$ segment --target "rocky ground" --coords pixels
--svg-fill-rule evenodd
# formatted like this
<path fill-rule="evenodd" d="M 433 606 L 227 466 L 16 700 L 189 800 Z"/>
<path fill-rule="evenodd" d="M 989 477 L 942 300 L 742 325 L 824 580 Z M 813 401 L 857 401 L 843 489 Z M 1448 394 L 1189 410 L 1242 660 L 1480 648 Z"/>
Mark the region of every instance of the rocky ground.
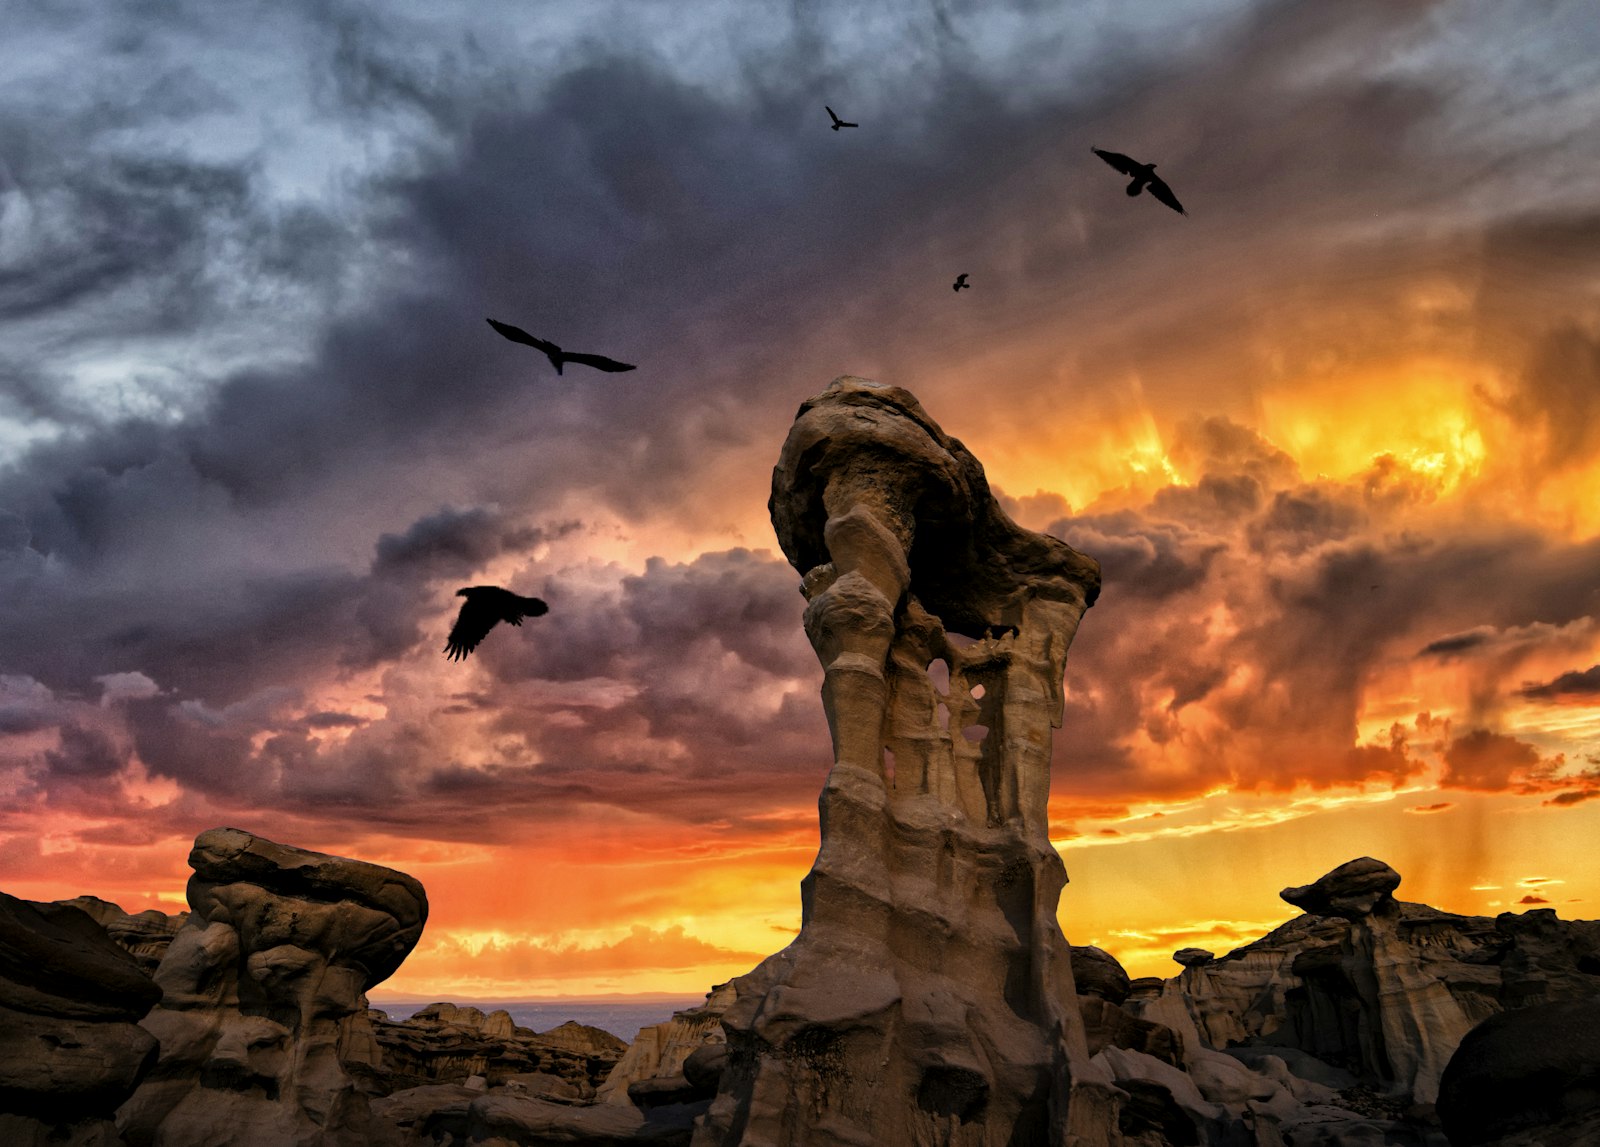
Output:
<path fill-rule="evenodd" d="M 738 982 L 715 987 L 705 1003 L 624 1043 L 608 1033 L 570 1023 L 541 1034 L 515 1025 L 508 1014 L 438 1003 L 399 1023 L 365 1006 L 364 991 L 403 959 L 426 911 L 419 885 L 385 869 L 281 846 L 229 829 L 199 837 L 191 914 L 129 916 L 100 900 L 37 904 L 0 897 L 0 1143 L 33 1144 L 275 1147 L 279 1144 L 687 1144 L 716 1095 L 729 1052 L 722 1019 L 739 998 Z M 1180 952 L 1181 973 L 1167 980 L 1131 980 L 1109 954 L 1088 946 L 1072 949 L 1073 1005 L 1084 1026 L 1087 1059 L 1079 1085 L 1097 1084 L 1115 1101 L 1100 1143 L 1133 1147 L 1197 1144 L 1571 1147 L 1600 1141 L 1600 921 L 1563 921 L 1549 908 L 1491 918 L 1455 915 L 1395 899 L 1399 875 L 1366 857 L 1283 895 L 1306 912 L 1233 953 Z"/>

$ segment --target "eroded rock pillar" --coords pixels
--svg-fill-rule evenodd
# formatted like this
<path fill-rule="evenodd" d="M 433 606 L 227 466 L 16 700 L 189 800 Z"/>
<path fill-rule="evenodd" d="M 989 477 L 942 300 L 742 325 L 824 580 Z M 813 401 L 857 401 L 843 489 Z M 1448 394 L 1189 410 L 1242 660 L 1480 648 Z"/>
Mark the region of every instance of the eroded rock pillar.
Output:
<path fill-rule="evenodd" d="M 1047 836 L 1051 731 L 1061 721 L 1064 660 L 1079 620 L 1099 591 L 1097 563 L 1058 540 L 1018 528 L 1000 509 L 974 456 L 937 426 L 908 391 L 844 376 L 801 407 L 774 472 L 771 512 L 782 550 L 803 576 L 806 631 L 825 670 L 823 697 L 833 739 L 834 763 L 819 801 L 822 847 L 802 887 L 802 930 L 796 941 L 735 983 L 736 1000 L 723 1019 L 730 1047 L 718 1097 L 696 1132 L 695 1147 L 915 1144 L 1009 1147 L 1114 1142 L 1115 1097 L 1087 1080 L 1087 1051 L 1064 939 L 1054 916 L 1066 874 Z"/>

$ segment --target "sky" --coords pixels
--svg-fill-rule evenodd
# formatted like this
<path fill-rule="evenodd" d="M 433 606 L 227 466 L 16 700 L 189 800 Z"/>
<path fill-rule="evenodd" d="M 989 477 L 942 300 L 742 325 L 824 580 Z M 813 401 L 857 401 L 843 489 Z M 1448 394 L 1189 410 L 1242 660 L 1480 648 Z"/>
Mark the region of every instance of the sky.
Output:
<path fill-rule="evenodd" d="M 0 3 L 0 889 L 33 900 L 96 894 L 128 909 L 181 910 L 192 837 L 217 825 L 404 869 L 427 886 L 432 912 L 422 943 L 380 994 L 441 999 L 707 991 L 793 938 L 830 751 L 797 583 L 765 516 L 771 469 L 798 403 L 847 372 L 906 387 L 979 458 L 1008 512 L 1100 560 L 1105 588 L 1075 638 L 1052 766 L 1051 833 L 1071 876 L 1059 912 L 1067 939 L 1113 951 L 1134 975 L 1174 975 L 1176 948 L 1231 949 L 1295 914 L 1276 894 L 1363 854 L 1401 871 L 1400 897 L 1479 915 L 1541 907 L 1591 919 L 1600 888 L 1600 207 L 1600 26 L 1585 0 L 1077 0 L 1015 3 L 289 2 Z M 549 615 L 497 631 L 463 664 L 441 656 L 461 585 L 498 584 L 548 600 Z M 628 374 L 565 373 L 493 334 L 486 316 L 639 366 Z M 1124 189 L 1091 145 L 1157 162 L 1189 217 Z M 824 104 L 861 127 L 831 132 Z"/>

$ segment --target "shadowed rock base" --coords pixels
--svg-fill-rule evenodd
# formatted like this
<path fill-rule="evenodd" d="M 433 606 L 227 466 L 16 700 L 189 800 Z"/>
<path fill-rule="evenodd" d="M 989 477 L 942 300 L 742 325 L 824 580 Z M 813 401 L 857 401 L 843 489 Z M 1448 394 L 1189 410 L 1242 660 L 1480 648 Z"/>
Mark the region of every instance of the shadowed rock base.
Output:
<path fill-rule="evenodd" d="M 1046 834 L 1051 730 L 1061 719 L 1063 662 L 1080 618 L 1099 590 L 1097 565 L 1057 540 L 1016 527 L 991 497 L 980 464 L 903 390 L 845 376 L 802 407 L 774 472 L 772 516 L 783 551 L 804 575 L 807 633 L 825 669 L 823 695 L 836 757 L 819 802 L 822 844 L 814 867 L 802 884 L 802 930 L 792 944 L 734 983 L 736 998 L 723 1019 L 729 1047 L 719 1093 L 694 1136 L 694 1147 L 921 1144 L 996 1147 L 1113 1142 L 1117 1094 L 1089 1078 L 1087 1044 L 1056 908 L 1067 875 Z"/>

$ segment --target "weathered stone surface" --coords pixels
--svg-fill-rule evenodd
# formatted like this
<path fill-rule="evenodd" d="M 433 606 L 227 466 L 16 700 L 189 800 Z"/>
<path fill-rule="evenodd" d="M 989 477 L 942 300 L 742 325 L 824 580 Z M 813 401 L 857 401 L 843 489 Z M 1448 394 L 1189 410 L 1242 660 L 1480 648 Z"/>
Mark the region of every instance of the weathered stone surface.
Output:
<path fill-rule="evenodd" d="M 713 986 L 704 1004 L 675 1012 L 670 1021 L 642 1029 L 597 1091 L 599 1101 L 619 1104 L 633 1102 L 628 1091 L 633 1084 L 652 1079 L 677 1077 L 684 1074 L 686 1062 L 693 1053 L 706 1045 L 725 1046 L 722 1017 L 735 998 L 732 983 Z"/>
<path fill-rule="evenodd" d="M 1079 1005 L 1084 1024 L 1088 1051 L 1091 1057 L 1107 1046 L 1137 1051 L 1181 1068 L 1184 1061 L 1182 1042 L 1176 1033 L 1166 1026 L 1133 1016 L 1117 1005 L 1097 996 L 1079 996 Z"/>
<path fill-rule="evenodd" d="M 1437 1110 L 1453 1146 L 1466 1147 L 1495 1143 L 1514 1135 L 1536 1134 L 1533 1142 L 1547 1142 L 1535 1133 L 1566 1123 L 1570 1128 L 1600 1127 L 1600 995 L 1587 1000 L 1540 1005 L 1492 1016 L 1471 1030 L 1461 1042 L 1443 1074 Z"/>
<path fill-rule="evenodd" d="M 1301 1108 L 1256 1112 L 1257 1126 L 1270 1122 L 1289 1141 L 1415 1143 L 1442 1135 L 1428 1113 L 1445 1066 L 1467 1029 L 1487 1015 L 1549 999 L 1584 1000 L 1600 989 L 1600 978 L 1586 971 L 1600 946 L 1600 923 L 1560 921 L 1550 910 L 1490 918 L 1458 916 L 1392 898 L 1400 877 L 1380 861 L 1365 858 L 1342 866 L 1312 884 L 1286 891 L 1286 898 L 1328 913 L 1300 915 L 1261 939 L 1213 960 L 1191 962 L 1176 978 L 1156 984 L 1136 980 L 1124 1009 L 1177 1032 L 1184 1050 L 1183 1065 L 1193 1078 L 1200 1070 L 1198 1058 L 1222 1049 L 1285 1088 Z"/>
<path fill-rule="evenodd" d="M 469 1106 L 467 1116 L 467 1135 L 472 1144 L 501 1142 L 520 1145 L 571 1145 L 575 1147 L 619 1147 L 626 1144 L 665 1144 L 686 1142 L 687 1136 L 684 1128 L 650 1123 L 636 1108 L 627 1105 L 601 1104 L 578 1108 L 512 1094 L 500 1089 L 475 1099 Z"/>
<path fill-rule="evenodd" d="M 1113 955 L 1097 947 L 1084 945 L 1074 945 L 1071 949 L 1071 966 L 1076 989 L 1080 996 L 1097 996 L 1119 1006 L 1128 998 L 1131 990 L 1130 977 Z"/>
<path fill-rule="evenodd" d="M 1189 947 L 1173 952 L 1173 960 L 1182 966 L 1187 967 L 1203 966 L 1213 961 L 1215 957 L 1211 951 L 1199 948 Z"/>
<path fill-rule="evenodd" d="M 281 845 L 237 829 L 213 829 L 199 835 L 188 860 L 194 871 L 186 892 L 193 913 L 171 942 L 155 976 L 165 996 L 142 1023 L 161 1043 L 160 1059 L 117 1118 L 128 1144 L 206 1144 L 210 1147 L 274 1147 L 288 1143 L 332 1147 L 376 1142 L 366 1094 L 382 1070 L 364 992 L 391 974 L 419 939 L 428 911 L 423 887 L 410 876 L 379 866 Z"/>
<path fill-rule="evenodd" d="M 572 1086 L 580 1096 L 588 1099 L 621 1059 L 628 1045 L 606 1031 L 569 1022 L 543 1034 L 516 1025 L 503 1009 L 486 1015 L 476 1008 L 436 1002 L 421 1009 L 407 1020 L 393 1021 L 381 1012 L 371 1013 L 375 1041 L 382 1051 L 382 1087 L 388 1091 L 436 1083 L 458 1083 L 478 1074 L 494 1087 L 515 1076 L 534 1073 L 555 1076 Z"/>
<path fill-rule="evenodd" d="M 118 905 L 93 896 L 80 896 L 57 904 L 82 910 L 99 924 L 113 941 L 133 956 L 141 970 L 152 977 L 171 941 L 188 917 L 187 911 L 170 915 L 151 909 L 135 914 L 127 913 Z"/>
<path fill-rule="evenodd" d="M 1 1141 L 10 1144 L 52 1143 L 77 1145 L 118 1142 L 110 1118 L 156 1059 L 156 1040 L 136 1024 L 160 997 L 160 989 L 140 970 L 132 957 L 109 939 L 95 921 L 76 907 L 23 901 L 0 892 L 0 1110 L 5 1119 Z"/>
<path fill-rule="evenodd" d="M 802 887 L 802 929 L 795 942 L 734 983 L 736 998 L 723 1020 L 730 1046 L 718 1096 L 695 1135 L 696 1146 L 943 1143 L 963 1147 L 1105 1139 L 1116 1093 L 1089 1079 L 1086 1041 L 1056 907 L 1066 875 L 1046 833 L 1051 730 L 1061 717 L 1064 659 L 1082 614 L 1099 592 L 1097 564 L 1060 541 L 1016 527 L 994 501 L 976 458 L 938 427 L 908 391 L 846 376 L 801 406 L 775 469 L 770 510 L 782 550 L 803 576 L 806 631 L 824 668 L 823 702 L 832 734 L 834 763 L 820 798 L 822 848 Z M 933 662 L 942 662 L 949 681 L 929 676 Z"/>

